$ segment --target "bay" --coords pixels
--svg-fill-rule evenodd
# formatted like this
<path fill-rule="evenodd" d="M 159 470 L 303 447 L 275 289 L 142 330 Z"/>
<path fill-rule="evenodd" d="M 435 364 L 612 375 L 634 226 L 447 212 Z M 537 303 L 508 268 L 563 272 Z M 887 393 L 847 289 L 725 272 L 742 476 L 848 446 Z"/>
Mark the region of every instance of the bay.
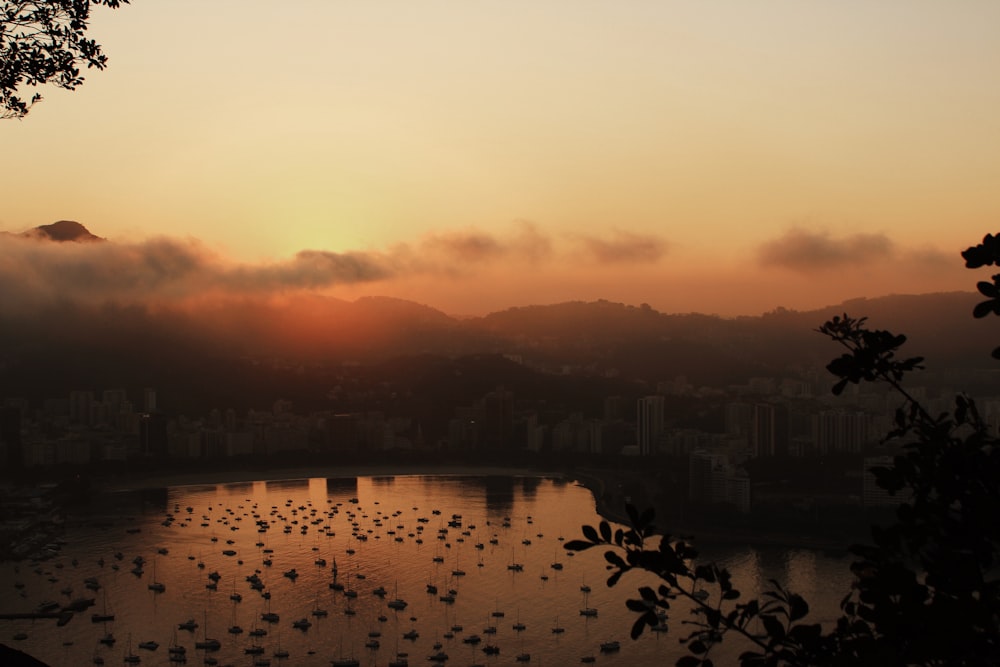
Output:
<path fill-rule="evenodd" d="M 600 522 L 593 495 L 586 487 L 559 477 L 405 475 L 277 480 L 184 486 L 111 494 L 69 514 L 63 548 L 45 562 L 0 563 L 1 613 L 30 612 L 45 600 L 65 604 L 78 597 L 92 597 L 95 603 L 61 628 L 51 619 L 3 621 L 4 641 L 56 667 L 92 664 L 94 655 L 120 665 L 128 652 L 139 655 L 142 665 L 171 665 L 168 646 L 184 647 L 187 664 L 251 665 L 265 657 L 273 665 L 330 665 L 333 660 L 357 659 L 360 665 L 385 665 L 405 652 L 411 665 L 434 663 L 428 657 L 443 651 L 450 665 L 513 665 L 526 658 L 534 665 L 572 665 L 591 655 L 599 665 L 670 664 L 686 651 L 677 640 L 686 633 L 684 604 L 674 608 L 669 633 L 646 632 L 638 641 L 628 639 L 634 615 L 623 604 L 640 586 L 658 583 L 649 573 L 630 573 L 610 589 L 602 548 L 573 555 L 563 549 L 564 542 L 581 536 L 580 526 Z M 837 603 L 850 586 L 849 558 L 815 550 L 741 544 L 702 544 L 702 555 L 729 568 L 744 597 L 758 595 L 773 579 L 806 597 L 812 606 L 811 619 L 830 624 L 838 614 Z M 744 646 L 729 641 L 712 652 L 718 664 L 729 664 Z M 218 651 L 197 650 L 194 643 L 210 637 L 222 643 Z M 92 623 L 92 613 L 114 614 L 113 622 Z M 601 652 L 601 644 L 617 640 L 621 648 L 613 653 Z M 177 628 L 188 619 L 199 624 L 193 632 Z M 98 643 L 109 632 L 117 639 L 112 647 Z M 391 609 L 388 601 L 405 600 L 406 609 Z M 156 650 L 139 649 L 140 641 L 160 644 Z M 257 576 L 263 588 L 255 591 L 247 577 Z M 268 612 L 279 615 L 276 624 L 261 619 Z M 582 608 L 597 609 L 597 616 L 582 616 Z M 485 645 L 497 646 L 499 654 L 485 654 Z M 142 559 L 141 574 L 132 574 L 137 559 Z M 441 600 L 454 590 L 454 602 Z M 292 626 L 305 619 L 306 630 Z"/>

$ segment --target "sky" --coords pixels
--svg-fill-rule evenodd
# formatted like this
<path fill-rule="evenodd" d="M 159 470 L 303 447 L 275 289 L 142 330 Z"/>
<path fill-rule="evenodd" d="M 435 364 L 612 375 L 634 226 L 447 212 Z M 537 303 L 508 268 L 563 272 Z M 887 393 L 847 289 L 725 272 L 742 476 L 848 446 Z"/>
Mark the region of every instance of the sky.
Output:
<path fill-rule="evenodd" d="M 43 88 L 44 98 L 25 119 L 0 121 L 0 230 L 15 232 L 65 219 L 78 221 L 113 244 L 100 252 L 7 245 L 6 279 L 32 284 L 41 295 L 67 291 L 135 300 L 186 299 L 205 293 L 276 296 L 308 290 L 346 298 L 389 294 L 460 315 L 477 315 L 513 306 L 601 298 L 676 312 L 758 314 L 779 306 L 807 310 L 855 297 L 970 289 L 979 277 L 963 268 L 959 254 L 1000 222 L 1000 39 L 1000 2 L 986 1 L 670 1 L 508 0 L 343 2 L 331 0 L 136 0 L 119 10 L 94 9 L 90 32 L 110 58 L 106 71 L 91 70 L 77 91 Z"/>

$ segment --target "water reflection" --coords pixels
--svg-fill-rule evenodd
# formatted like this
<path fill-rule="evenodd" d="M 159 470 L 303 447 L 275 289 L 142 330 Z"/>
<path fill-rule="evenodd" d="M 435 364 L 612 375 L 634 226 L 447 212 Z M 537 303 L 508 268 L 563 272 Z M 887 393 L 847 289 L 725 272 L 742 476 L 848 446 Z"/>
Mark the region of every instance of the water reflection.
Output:
<path fill-rule="evenodd" d="M 66 531 L 67 545 L 51 560 L 0 566 L 0 608 L 7 613 L 29 611 L 48 599 L 63 604 L 85 595 L 95 603 L 62 628 L 52 620 L 7 621 L 5 632 L 28 635 L 18 646 L 57 667 L 85 664 L 96 654 L 117 664 L 130 649 L 141 654 L 143 665 L 170 665 L 167 647 L 183 648 L 189 660 L 251 665 L 258 651 L 274 665 L 328 665 L 332 659 L 354 657 L 363 665 L 387 664 L 399 652 L 407 652 L 413 665 L 440 651 L 450 654 L 449 664 L 513 664 L 518 654 L 530 654 L 532 664 L 574 664 L 593 654 L 601 665 L 671 664 L 680 651 L 675 637 L 650 633 L 634 643 L 627 638 L 632 619 L 623 602 L 638 586 L 656 582 L 648 573 L 629 573 L 617 588 L 607 589 L 605 563 L 599 549 L 571 556 L 562 549 L 563 540 L 578 537 L 582 523 L 597 523 L 592 495 L 583 487 L 550 478 L 398 476 L 271 481 L 182 487 L 119 495 L 76 513 Z M 726 547 L 713 554 L 733 570 L 736 582 L 749 595 L 773 577 L 835 605 L 844 589 L 844 563 L 810 551 Z M 621 641 L 620 652 L 600 654 L 600 642 Z M 216 652 L 197 649 L 197 643 L 215 639 L 222 645 Z M 91 622 L 93 611 L 115 616 L 113 621 Z M 157 641 L 158 650 L 137 649 L 140 641 Z M 118 640 L 111 646 L 99 642 L 109 634 Z M 496 646 L 500 653 L 484 654 L 483 646 Z M 598 615 L 580 614 L 591 607 Z M 162 582 L 162 593 L 150 586 Z"/>

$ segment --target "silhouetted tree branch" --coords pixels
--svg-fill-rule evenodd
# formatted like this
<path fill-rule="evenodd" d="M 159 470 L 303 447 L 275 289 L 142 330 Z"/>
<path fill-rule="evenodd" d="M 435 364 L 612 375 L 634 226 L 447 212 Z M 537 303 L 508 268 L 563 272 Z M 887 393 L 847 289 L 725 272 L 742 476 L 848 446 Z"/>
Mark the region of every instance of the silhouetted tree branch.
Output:
<path fill-rule="evenodd" d="M 635 639 L 649 626 L 664 631 L 673 601 L 684 597 L 692 608 L 683 622 L 695 628 L 680 640 L 690 652 L 677 661 L 678 667 L 712 666 L 711 651 L 729 632 L 743 637 L 753 647 L 740 655 L 740 665 L 996 665 L 1000 659 L 1000 479 L 1000 442 L 980 416 L 973 400 L 958 394 L 952 411 L 934 416 L 903 387 L 905 375 L 922 368 L 922 357 L 896 358 L 906 336 L 866 328 L 866 319 L 854 319 L 845 314 L 828 321 L 817 330 L 847 349 L 826 367 L 837 379 L 832 392 L 839 395 L 848 383 L 885 383 L 905 399 L 895 415 L 895 427 L 885 439 L 902 444 L 891 466 L 873 469 L 879 486 L 902 497 L 893 525 L 872 528 L 870 545 L 852 545 L 854 585 L 841 602 L 842 617 L 828 630 L 818 624 L 796 623 L 808 616 L 807 600 L 776 583 L 758 600 L 742 602 L 727 570 L 714 564 L 696 564 L 697 552 L 688 541 L 656 533 L 651 509 L 641 514 L 629 506 L 629 528 L 613 531 L 607 522 L 583 528 L 583 539 L 567 542 L 566 549 L 582 550 L 601 545 L 613 547 L 604 554 L 612 572 L 607 584 L 613 587 L 624 573 L 637 568 L 652 572 L 664 582 L 656 589 L 641 587 L 638 599 L 627 600 L 627 608 L 639 614 L 631 630 Z M 982 243 L 961 253 L 969 268 L 1000 264 L 1000 236 L 987 235 Z M 1000 273 L 977 287 L 988 300 L 975 306 L 974 317 L 1000 313 Z M 1000 358 L 1000 347 L 992 355 Z"/>
<path fill-rule="evenodd" d="M 86 33 L 92 5 L 101 5 L 116 9 L 122 4 L 128 4 L 129 0 L 0 0 L 0 119 L 23 118 L 34 104 L 43 98 L 35 92 L 27 102 L 20 97 L 19 92 L 23 85 L 33 87 L 50 83 L 71 91 L 84 82 L 80 67 L 103 69 L 108 61 L 97 42 L 87 38 Z"/>

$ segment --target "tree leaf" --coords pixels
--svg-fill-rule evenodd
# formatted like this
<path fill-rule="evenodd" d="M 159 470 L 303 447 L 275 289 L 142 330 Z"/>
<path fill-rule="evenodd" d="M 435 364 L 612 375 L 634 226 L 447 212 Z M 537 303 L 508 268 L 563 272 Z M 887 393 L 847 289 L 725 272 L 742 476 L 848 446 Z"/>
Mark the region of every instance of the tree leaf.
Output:
<path fill-rule="evenodd" d="M 564 544 L 564 549 L 570 551 L 582 551 L 597 545 L 592 542 L 580 540 L 572 540 Z"/>
<path fill-rule="evenodd" d="M 773 615 L 762 615 L 760 618 L 769 637 L 779 642 L 783 640 L 785 636 L 785 630 L 784 626 L 778 618 Z"/>
<path fill-rule="evenodd" d="M 612 531 L 610 525 L 607 521 L 601 521 L 599 525 L 600 534 L 604 541 L 610 543 L 612 540 Z"/>

